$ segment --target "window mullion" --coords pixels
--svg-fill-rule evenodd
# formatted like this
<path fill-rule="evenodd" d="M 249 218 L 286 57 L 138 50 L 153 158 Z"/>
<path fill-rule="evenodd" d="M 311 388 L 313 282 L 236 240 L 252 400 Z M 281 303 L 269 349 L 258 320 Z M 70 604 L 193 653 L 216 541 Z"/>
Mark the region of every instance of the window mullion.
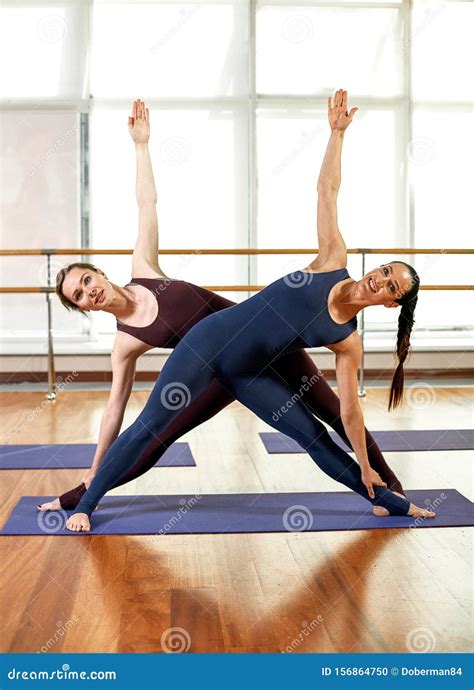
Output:
<path fill-rule="evenodd" d="M 412 174 L 410 168 L 408 151 L 413 137 L 412 85 L 412 52 L 411 48 L 412 34 L 412 28 L 411 24 L 412 16 L 411 0 L 404 0 L 402 12 L 402 16 L 404 24 L 403 28 L 404 46 L 405 50 L 403 63 L 404 79 L 405 111 L 404 116 L 405 126 L 404 130 L 405 134 L 403 162 L 404 160 L 403 178 L 405 181 L 405 202 L 404 204 L 406 221 L 405 244 L 409 247 L 415 247 L 416 240 L 415 231 L 415 194 Z"/>
<path fill-rule="evenodd" d="M 249 24 L 248 74 L 249 78 L 248 117 L 248 187 L 249 191 L 248 198 L 249 205 L 248 222 L 248 247 L 258 247 L 258 178 L 256 116 L 257 103 L 256 84 L 256 22 L 257 0 L 249 0 L 248 16 Z M 249 255 L 247 261 L 247 271 L 249 284 L 257 283 L 258 267 L 258 257 Z"/>

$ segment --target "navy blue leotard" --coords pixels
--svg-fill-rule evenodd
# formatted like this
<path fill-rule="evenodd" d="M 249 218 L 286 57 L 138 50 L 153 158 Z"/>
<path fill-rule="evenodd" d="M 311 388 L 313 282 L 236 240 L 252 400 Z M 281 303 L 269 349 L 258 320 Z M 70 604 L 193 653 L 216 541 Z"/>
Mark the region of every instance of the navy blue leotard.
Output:
<path fill-rule="evenodd" d="M 391 514 L 406 515 L 410 503 L 384 487 L 374 487 L 375 499 L 371 499 L 361 479 L 360 465 L 330 439 L 326 430 L 301 399 L 295 400 L 294 392 L 283 379 L 276 374 L 271 365 L 282 356 L 297 349 L 334 344 L 347 338 L 358 326 L 355 318 L 344 324 L 337 324 L 328 312 L 328 296 L 334 285 L 350 277 L 345 268 L 323 273 L 296 272 L 280 278 L 250 298 L 238 304 L 211 314 L 200 321 L 180 340 L 166 362 L 144 408 L 133 424 L 120 435 L 108 450 L 94 479 L 74 512 L 90 515 L 100 499 L 127 471 L 130 465 L 157 449 L 162 442 L 158 436 L 185 406 L 191 404 L 216 378 L 238 400 L 274 428 L 293 438 L 307 451 L 318 466 L 327 474 L 372 502 L 387 508 Z"/>

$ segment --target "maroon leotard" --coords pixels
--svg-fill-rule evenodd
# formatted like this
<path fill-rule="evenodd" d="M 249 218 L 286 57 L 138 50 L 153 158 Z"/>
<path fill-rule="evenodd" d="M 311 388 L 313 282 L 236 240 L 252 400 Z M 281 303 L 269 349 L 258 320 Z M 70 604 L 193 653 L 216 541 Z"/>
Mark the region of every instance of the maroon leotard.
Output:
<path fill-rule="evenodd" d="M 162 348 L 174 348 L 185 334 L 199 321 L 210 314 L 234 305 L 235 303 L 217 294 L 196 285 L 184 281 L 158 278 L 134 278 L 130 284 L 142 285 L 151 291 L 156 297 L 158 304 L 158 314 L 155 320 L 149 325 L 145 327 L 133 327 L 117 321 L 117 330 L 125 332 L 150 345 Z"/>
<path fill-rule="evenodd" d="M 232 301 L 196 285 L 183 281 L 164 278 L 133 278 L 131 283 L 144 286 L 155 294 L 158 304 L 158 315 L 152 323 L 145 327 L 132 327 L 117 321 L 117 330 L 128 333 L 139 340 L 155 347 L 174 348 L 183 336 L 199 321 L 212 313 L 234 305 Z M 350 447 L 340 416 L 340 401 L 306 351 L 299 350 L 276 359 L 272 367 L 316 416 L 333 428 Z M 215 378 L 207 389 L 178 415 L 160 436 L 156 454 L 146 462 L 137 461 L 114 486 L 120 486 L 143 474 L 151 468 L 173 442 L 223 409 L 235 399 L 222 386 Z M 378 472 L 389 488 L 403 494 L 403 489 L 398 479 L 386 463 L 380 450 L 370 433 L 366 429 L 366 441 L 370 465 Z M 74 509 L 87 489 L 82 484 L 59 497 L 62 509 Z M 311 381 L 311 385 L 302 386 L 302 381 Z"/>

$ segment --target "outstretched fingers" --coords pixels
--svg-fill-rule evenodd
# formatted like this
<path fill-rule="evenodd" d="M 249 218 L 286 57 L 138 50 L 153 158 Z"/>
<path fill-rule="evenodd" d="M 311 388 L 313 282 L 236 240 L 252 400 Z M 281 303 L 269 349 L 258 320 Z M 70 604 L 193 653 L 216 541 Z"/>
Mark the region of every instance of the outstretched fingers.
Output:
<path fill-rule="evenodd" d="M 349 117 L 351 121 L 353 117 L 358 110 L 358 109 L 359 108 L 355 107 L 353 108 L 352 108 L 349 114 Z"/>
<path fill-rule="evenodd" d="M 145 108 L 144 102 L 137 98 L 133 103 L 132 108 L 132 114 L 131 119 L 129 116 L 129 121 L 132 120 L 132 123 L 139 119 L 143 119 L 148 120 L 148 108 Z"/>

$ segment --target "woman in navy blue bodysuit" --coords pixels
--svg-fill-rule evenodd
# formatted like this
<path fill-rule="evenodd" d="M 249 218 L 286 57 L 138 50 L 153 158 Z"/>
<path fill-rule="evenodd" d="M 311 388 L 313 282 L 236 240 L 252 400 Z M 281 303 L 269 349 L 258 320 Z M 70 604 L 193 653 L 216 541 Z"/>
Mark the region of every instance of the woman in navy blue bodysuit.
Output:
<path fill-rule="evenodd" d="M 244 302 L 209 315 L 196 324 L 179 342 L 165 364 L 144 409 L 133 424 L 117 438 L 106 454 L 102 466 L 67 523 L 68 530 L 78 531 L 90 529 L 89 517 L 100 499 L 127 471 L 130 464 L 156 451 L 160 432 L 169 425 L 182 408 L 193 403 L 215 378 L 236 398 L 271 426 L 293 438 L 309 453 L 318 466 L 330 476 L 392 514 L 431 517 L 434 513 L 414 506 L 405 498 L 389 490 L 369 464 L 363 419 L 357 395 L 357 372 L 361 359 L 361 342 L 356 330 L 356 315 L 365 306 L 401 307 L 397 340 L 398 364 L 391 387 L 389 408 L 400 403 L 403 391 L 403 363 L 407 355 L 420 279 L 413 268 L 402 262 L 391 262 L 371 271 L 358 281 L 351 279 L 346 270 L 347 252 L 337 224 L 337 195 L 340 184 L 340 160 L 344 133 L 358 108 L 347 111 L 347 92 L 340 90 L 329 102 L 328 114 L 331 132 L 318 183 L 318 227 L 319 255 L 305 269 L 280 278 Z M 299 349 L 324 345 L 334 351 L 343 425 L 356 455 L 357 462 L 331 440 L 325 429 L 302 400 L 292 401 L 293 392 L 285 381 L 273 371 L 272 364 L 284 355 Z"/>

